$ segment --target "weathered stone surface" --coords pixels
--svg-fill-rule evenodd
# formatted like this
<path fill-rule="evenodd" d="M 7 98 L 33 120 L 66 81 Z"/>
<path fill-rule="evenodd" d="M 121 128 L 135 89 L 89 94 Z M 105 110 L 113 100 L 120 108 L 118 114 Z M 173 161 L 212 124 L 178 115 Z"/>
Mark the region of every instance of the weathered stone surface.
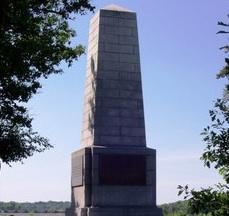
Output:
<path fill-rule="evenodd" d="M 72 206 L 66 213 L 67 216 L 162 216 L 161 210 L 156 207 L 156 151 L 146 147 L 146 141 L 140 63 L 137 28 L 136 13 L 129 11 L 118 6 L 113 5 L 105 9 L 101 9 L 92 19 L 90 23 L 88 55 L 87 60 L 87 69 L 84 98 L 83 120 L 81 138 L 81 144 L 83 148 L 77 151 L 72 154 Z"/>
<path fill-rule="evenodd" d="M 139 48 L 138 41 L 136 16 L 135 12 L 117 11 L 102 9 L 94 16 L 90 23 L 87 71 L 87 79 L 85 87 L 85 101 L 84 106 L 83 131 L 81 141 L 82 146 L 93 145 L 109 146 L 115 143 L 119 146 L 126 145 L 134 145 L 144 146 L 145 142 L 145 133 L 142 92 L 140 68 Z M 136 140 L 132 142 L 132 133 L 126 131 L 132 131 L 137 127 L 141 127 L 141 132 L 135 133 Z M 121 126 L 130 127 L 125 129 Z M 100 129 L 96 130 L 97 126 Z"/>
<path fill-rule="evenodd" d="M 83 160 L 84 160 L 83 156 L 78 156 L 73 159 L 72 168 L 72 186 L 82 186 L 83 184 L 83 172 L 84 168 L 83 167 Z"/>
<path fill-rule="evenodd" d="M 9 213 L 0 213 L 0 216 L 64 216 L 66 215 L 65 212 L 53 213 L 18 213 L 12 212 L 14 213 L 7 212 Z"/>

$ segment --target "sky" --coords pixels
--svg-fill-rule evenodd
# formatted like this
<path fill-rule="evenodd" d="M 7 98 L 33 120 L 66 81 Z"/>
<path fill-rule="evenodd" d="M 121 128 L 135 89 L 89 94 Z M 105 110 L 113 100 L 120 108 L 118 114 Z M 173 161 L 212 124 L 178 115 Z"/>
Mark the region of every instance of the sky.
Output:
<path fill-rule="evenodd" d="M 227 21 L 227 16 L 229 4 L 228 0 L 111 0 L 95 0 L 91 2 L 98 9 L 113 3 L 135 11 L 137 14 L 144 101 L 146 132 L 148 147 L 157 149 L 157 204 L 177 201 L 183 198 L 177 196 L 177 185 L 183 185 L 188 184 L 196 189 L 214 184 L 221 180 L 216 171 L 202 166 L 203 162 L 199 159 L 205 147 L 200 134 L 204 127 L 210 123 L 208 110 L 212 108 L 215 99 L 221 96 L 224 82 L 216 79 L 216 73 L 223 67 L 225 54 L 218 49 L 228 41 L 225 36 L 215 34 L 221 28 L 217 25 L 217 21 Z M 83 103 L 83 96 L 86 68 L 86 55 L 82 55 L 78 61 L 69 69 L 65 64 L 61 65 L 65 73 L 61 75 L 54 75 L 42 81 L 43 87 L 38 94 L 30 102 L 28 106 L 34 119 L 33 126 L 43 136 L 48 137 L 54 148 L 43 153 L 37 154 L 21 163 L 13 163 L 11 167 L 3 165 L 0 174 L 0 201 L 46 201 L 50 200 L 61 201 L 70 200 L 70 167 L 71 153 L 80 148 L 80 137 Z M 86 15 L 77 17 L 70 25 L 77 31 L 77 36 L 73 41 L 74 45 L 80 43 L 86 46 L 88 41 L 89 21 L 92 17 L 93 12 Z"/>

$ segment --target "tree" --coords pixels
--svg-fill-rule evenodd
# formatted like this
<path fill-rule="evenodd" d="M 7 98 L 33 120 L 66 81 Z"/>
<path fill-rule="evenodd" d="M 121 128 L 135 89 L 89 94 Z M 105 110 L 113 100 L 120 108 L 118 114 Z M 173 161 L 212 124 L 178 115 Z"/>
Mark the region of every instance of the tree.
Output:
<path fill-rule="evenodd" d="M 189 209 L 190 213 L 203 214 L 211 216 L 223 216 L 229 215 L 229 58 L 225 58 L 225 65 L 221 71 L 217 75 L 217 79 L 222 78 L 226 79 L 226 83 L 223 96 L 215 102 L 213 109 L 209 111 L 210 116 L 211 120 L 211 125 L 206 127 L 202 132 L 203 140 L 206 144 L 206 148 L 201 158 L 203 161 L 205 166 L 209 168 L 212 166 L 216 169 L 223 178 L 225 182 L 223 183 L 219 183 L 213 187 L 205 188 L 198 191 L 193 189 L 189 190 L 188 186 L 183 187 L 178 185 L 179 193 L 177 194 L 185 194 L 184 198 L 189 200 Z M 219 49 L 223 49 L 227 55 L 229 51 L 229 45 L 224 46 Z M 217 23 L 222 27 L 228 28 L 229 24 L 222 22 Z M 229 31 L 222 30 L 217 33 L 229 34 Z"/>
<path fill-rule="evenodd" d="M 26 104 L 38 91 L 42 86 L 40 82 L 41 78 L 47 78 L 52 74 L 58 74 L 63 72 L 59 66 L 61 62 L 65 62 L 70 66 L 84 51 L 84 47 L 80 45 L 72 47 L 70 39 L 76 35 L 75 31 L 69 27 L 68 21 L 75 18 L 75 14 L 84 14 L 88 11 L 93 11 L 94 7 L 90 4 L 89 0 L 1 0 L 0 5 L 0 163 L 6 163 L 10 165 L 11 162 L 21 161 L 37 152 L 41 152 L 48 148 L 52 147 L 48 140 L 33 130 L 32 125 L 32 118 L 29 114 Z"/>
<path fill-rule="evenodd" d="M 160 208 L 162 208 L 163 214 L 163 216 L 188 216 L 187 209 L 187 203 L 188 205 L 187 201 L 177 201 L 177 202 L 166 204 L 160 205 Z"/>

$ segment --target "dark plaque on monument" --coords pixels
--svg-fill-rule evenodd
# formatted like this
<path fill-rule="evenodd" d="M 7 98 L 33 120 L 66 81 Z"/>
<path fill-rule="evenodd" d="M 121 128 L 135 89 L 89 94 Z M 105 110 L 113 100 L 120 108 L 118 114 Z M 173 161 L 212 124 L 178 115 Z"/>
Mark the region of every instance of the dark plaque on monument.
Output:
<path fill-rule="evenodd" d="M 78 156 L 73 160 L 72 167 L 72 186 L 76 187 L 78 186 L 82 186 L 83 184 L 83 156 Z"/>
<path fill-rule="evenodd" d="M 145 156 L 143 155 L 139 155 L 117 154 L 101 154 L 99 157 L 99 183 L 102 185 L 128 185 L 132 186 L 137 185 L 145 185 L 146 183 L 146 163 Z"/>

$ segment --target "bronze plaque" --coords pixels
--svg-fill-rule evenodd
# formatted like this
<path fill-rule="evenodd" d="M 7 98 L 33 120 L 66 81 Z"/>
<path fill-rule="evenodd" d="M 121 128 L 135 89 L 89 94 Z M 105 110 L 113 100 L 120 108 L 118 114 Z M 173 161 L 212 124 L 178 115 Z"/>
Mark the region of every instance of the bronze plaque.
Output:
<path fill-rule="evenodd" d="M 136 185 L 145 185 L 146 183 L 146 160 L 144 155 L 112 154 L 103 154 L 99 155 L 99 181 L 101 185 L 131 185 L 129 186 Z"/>

